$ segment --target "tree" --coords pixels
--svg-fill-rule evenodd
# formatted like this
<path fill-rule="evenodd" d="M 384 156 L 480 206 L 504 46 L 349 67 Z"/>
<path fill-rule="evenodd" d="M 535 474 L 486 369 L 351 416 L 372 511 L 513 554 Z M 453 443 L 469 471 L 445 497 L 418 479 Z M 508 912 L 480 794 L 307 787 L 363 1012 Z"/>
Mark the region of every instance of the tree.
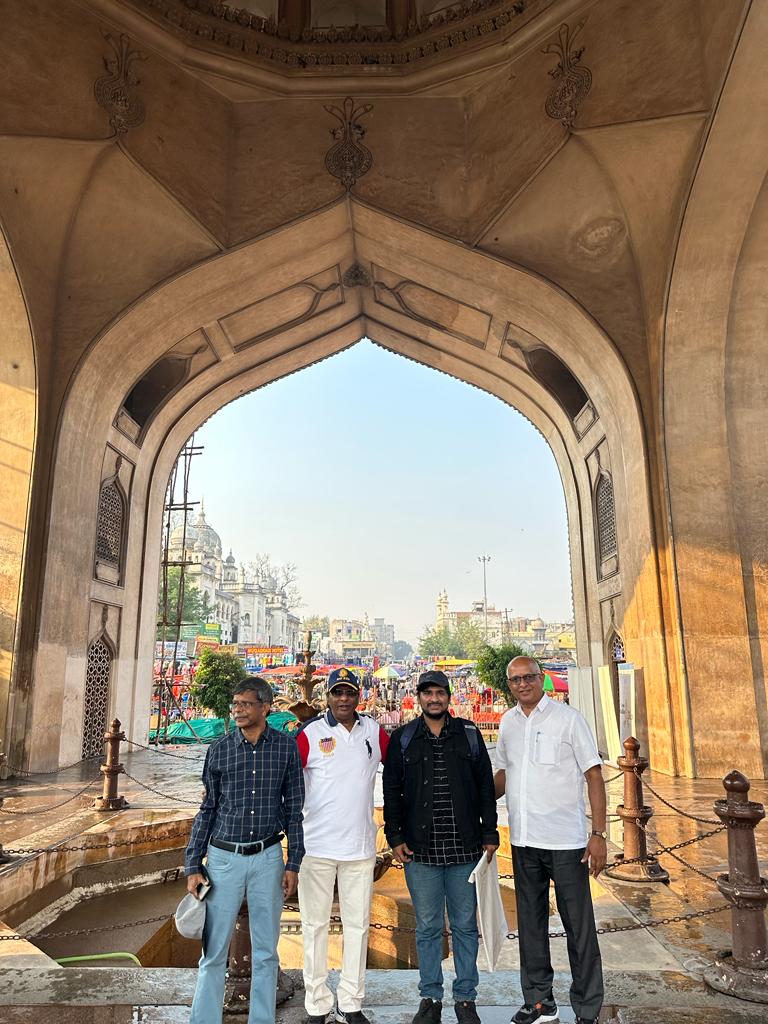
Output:
<path fill-rule="evenodd" d="M 506 672 L 508 663 L 515 657 L 530 657 L 527 651 L 519 644 L 511 643 L 497 647 L 485 646 L 477 659 L 477 676 L 484 684 L 502 695 L 510 707 L 514 706 L 517 702 L 510 689 Z"/>
<path fill-rule="evenodd" d="M 310 630 L 314 633 L 319 633 L 325 637 L 329 636 L 329 616 L 321 616 L 317 614 L 313 615 L 306 617 L 302 620 L 302 631 Z"/>
<path fill-rule="evenodd" d="M 422 657 L 432 657 L 437 656 L 476 660 L 484 646 L 482 631 L 478 625 L 468 620 L 463 620 L 458 625 L 456 632 L 451 632 L 446 626 L 436 629 L 425 625 L 425 634 L 419 639 L 419 652 Z"/>
<path fill-rule="evenodd" d="M 441 656 L 446 657 L 457 657 L 456 651 L 458 650 L 456 639 L 446 627 L 438 629 L 427 625 L 423 636 L 419 638 L 419 654 L 423 657 Z"/>
<path fill-rule="evenodd" d="M 221 652 L 207 647 L 202 652 L 192 688 L 192 695 L 199 706 L 213 711 L 216 716 L 224 719 L 226 733 L 230 728 L 230 715 L 229 708 L 236 686 L 249 676 L 242 663 L 236 655 Z"/>
<path fill-rule="evenodd" d="M 271 580 L 275 581 L 278 591 L 284 590 L 286 595 L 286 603 L 289 610 L 294 610 L 303 606 L 303 602 L 301 594 L 296 583 L 298 573 L 295 563 L 287 562 L 280 566 L 273 564 L 268 554 L 257 553 L 254 560 L 248 563 L 247 567 L 258 583 L 263 586 Z"/>
<path fill-rule="evenodd" d="M 405 661 L 413 652 L 413 647 L 405 641 L 401 640 L 395 640 L 393 647 L 393 656 L 395 661 Z"/>
<path fill-rule="evenodd" d="M 462 658 L 476 660 L 486 645 L 482 628 L 475 622 L 466 619 L 459 622 L 455 636 L 460 653 L 455 656 Z"/>
<path fill-rule="evenodd" d="M 163 599 L 163 582 L 161 577 L 158 598 L 158 617 L 157 639 L 174 640 L 176 635 L 176 626 L 178 613 L 181 566 L 168 566 L 167 571 L 167 598 L 166 605 L 167 611 L 164 617 Z M 204 594 L 202 599 L 197 586 L 185 577 L 184 586 L 184 596 L 181 619 L 182 623 L 197 623 L 207 617 L 208 595 Z M 168 623 L 165 629 L 165 636 L 162 624 L 165 617 Z"/>

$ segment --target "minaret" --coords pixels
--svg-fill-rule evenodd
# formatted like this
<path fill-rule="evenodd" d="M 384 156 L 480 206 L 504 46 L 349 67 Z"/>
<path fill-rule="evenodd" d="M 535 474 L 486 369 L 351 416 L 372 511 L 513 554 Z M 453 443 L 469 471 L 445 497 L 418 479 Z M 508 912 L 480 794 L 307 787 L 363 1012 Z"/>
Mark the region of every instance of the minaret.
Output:
<path fill-rule="evenodd" d="M 438 595 L 436 606 L 436 616 L 435 625 L 438 630 L 443 628 L 448 624 L 449 602 L 447 592 L 444 588 Z"/>

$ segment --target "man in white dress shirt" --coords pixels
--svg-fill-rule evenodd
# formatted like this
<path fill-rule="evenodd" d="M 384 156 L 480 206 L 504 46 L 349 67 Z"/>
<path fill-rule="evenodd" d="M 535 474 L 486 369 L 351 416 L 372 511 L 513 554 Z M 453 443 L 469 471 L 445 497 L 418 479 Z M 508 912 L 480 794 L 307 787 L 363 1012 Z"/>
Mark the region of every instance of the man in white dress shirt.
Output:
<path fill-rule="evenodd" d="M 557 907 L 566 933 L 572 980 L 570 995 L 578 1024 L 595 1024 L 603 1001 L 602 970 L 588 875 L 598 876 L 606 861 L 606 798 L 600 756 L 586 720 L 576 709 L 550 699 L 543 691 L 543 672 L 535 660 L 518 656 L 507 665 L 509 687 L 519 703 L 502 717 L 496 756 L 496 796 L 506 795 L 518 917 L 521 975 L 524 1004 L 512 1018 L 512 1024 L 537 1024 L 558 1019 L 558 1009 L 552 993 L 553 976 L 548 936 L 550 880 L 554 882 Z M 585 780 L 592 816 L 591 827 L 587 821 L 584 796 Z"/>
<path fill-rule="evenodd" d="M 339 668 L 330 674 L 328 684 L 328 711 L 304 724 L 296 737 L 305 778 L 304 831 L 306 853 L 297 883 L 303 933 L 305 1001 L 309 1024 L 325 1024 L 332 1016 L 340 1024 L 370 1024 L 362 1009 L 375 858 L 377 826 L 374 817 L 374 787 L 378 767 L 386 755 L 388 736 L 372 718 L 356 714 L 360 693 L 357 677 L 347 668 Z M 329 926 L 335 888 L 337 884 L 343 931 L 343 948 L 341 973 L 335 1001 L 327 980 L 327 957 Z"/>

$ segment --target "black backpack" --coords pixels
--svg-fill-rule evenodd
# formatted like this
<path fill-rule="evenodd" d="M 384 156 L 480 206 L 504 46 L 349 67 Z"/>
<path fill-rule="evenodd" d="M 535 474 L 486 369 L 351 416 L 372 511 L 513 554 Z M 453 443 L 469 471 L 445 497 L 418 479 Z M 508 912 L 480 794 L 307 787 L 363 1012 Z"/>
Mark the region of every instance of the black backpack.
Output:
<path fill-rule="evenodd" d="M 469 746 L 472 761 L 477 762 L 480 760 L 480 747 L 477 727 L 472 723 L 466 720 L 462 720 Z M 401 752 L 404 758 L 407 749 L 418 728 L 420 720 L 416 718 L 403 727 L 400 736 L 400 742 Z"/>

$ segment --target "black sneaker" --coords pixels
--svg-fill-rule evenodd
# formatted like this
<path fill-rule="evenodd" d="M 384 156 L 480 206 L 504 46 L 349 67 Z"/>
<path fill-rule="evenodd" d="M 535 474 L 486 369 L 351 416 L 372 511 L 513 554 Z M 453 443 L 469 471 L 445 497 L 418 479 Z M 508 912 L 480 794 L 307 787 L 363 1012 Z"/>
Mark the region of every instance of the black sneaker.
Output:
<path fill-rule="evenodd" d="M 308 1015 L 306 1019 L 306 1024 L 327 1024 L 333 1013 L 327 1013 L 320 1015 Z"/>
<path fill-rule="evenodd" d="M 596 1024 L 596 1020 L 587 1018 L 577 1017 L 576 1020 L 576 1024 Z"/>
<path fill-rule="evenodd" d="M 440 1024 L 441 1020 L 442 1004 L 441 1000 L 436 1000 L 429 998 L 422 998 L 419 1008 L 413 1018 L 411 1024 Z"/>
<path fill-rule="evenodd" d="M 553 999 L 549 998 L 533 1004 L 524 1004 L 511 1019 L 510 1024 L 544 1024 L 544 1022 L 554 1021 L 558 1019 L 558 1009 L 557 1005 Z"/>
<path fill-rule="evenodd" d="M 462 1001 L 454 1003 L 454 1007 L 458 1024 L 482 1024 L 476 1009 L 476 1005 L 474 1001 Z"/>
<path fill-rule="evenodd" d="M 337 1007 L 335 1011 L 335 1021 L 339 1024 L 371 1024 L 370 1021 L 362 1011 L 344 1011 Z"/>

